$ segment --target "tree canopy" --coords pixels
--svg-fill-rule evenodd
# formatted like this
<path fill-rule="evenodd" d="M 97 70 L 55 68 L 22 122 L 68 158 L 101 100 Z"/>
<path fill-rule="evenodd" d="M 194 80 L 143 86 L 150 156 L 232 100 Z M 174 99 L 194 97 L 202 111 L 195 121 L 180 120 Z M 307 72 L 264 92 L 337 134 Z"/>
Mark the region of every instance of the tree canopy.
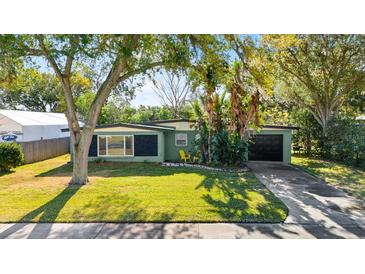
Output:
<path fill-rule="evenodd" d="M 277 65 L 277 76 L 279 80 L 277 86 L 288 99 L 309 110 L 325 132 L 329 122 L 334 115 L 339 112 L 342 105 L 347 103 L 353 95 L 363 91 L 365 87 L 365 37 L 361 35 L 263 35 L 263 42 L 271 56 L 272 62 Z"/>

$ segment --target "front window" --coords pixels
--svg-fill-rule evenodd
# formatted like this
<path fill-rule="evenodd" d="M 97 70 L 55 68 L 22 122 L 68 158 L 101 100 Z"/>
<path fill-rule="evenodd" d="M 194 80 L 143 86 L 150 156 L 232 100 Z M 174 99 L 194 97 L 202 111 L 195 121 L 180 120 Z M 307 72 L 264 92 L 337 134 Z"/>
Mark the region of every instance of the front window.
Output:
<path fill-rule="evenodd" d="M 125 136 L 125 155 L 128 156 L 132 156 L 133 154 L 133 136 Z"/>
<path fill-rule="evenodd" d="M 119 135 L 113 135 L 109 136 L 98 136 L 99 140 L 98 153 L 99 156 L 133 156 L 133 136 L 127 135 L 129 136 Z"/>
<path fill-rule="evenodd" d="M 124 150 L 124 137 L 126 136 L 108 136 L 108 155 L 120 156 L 124 156 L 125 155 Z"/>
<path fill-rule="evenodd" d="M 175 134 L 175 145 L 178 146 L 187 146 L 187 134 Z"/>
<path fill-rule="evenodd" d="M 107 142 L 107 137 L 105 136 L 99 136 L 99 154 L 100 156 L 104 156 L 107 155 L 107 145 L 106 140 Z"/>

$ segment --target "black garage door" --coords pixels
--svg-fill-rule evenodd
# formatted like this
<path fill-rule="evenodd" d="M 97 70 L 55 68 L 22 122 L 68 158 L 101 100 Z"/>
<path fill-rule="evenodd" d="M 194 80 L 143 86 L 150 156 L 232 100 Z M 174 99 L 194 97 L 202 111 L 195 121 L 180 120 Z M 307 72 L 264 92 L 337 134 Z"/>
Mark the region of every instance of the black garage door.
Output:
<path fill-rule="evenodd" d="M 283 135 L 276 134 L 274 135 L 256 135 L 250 140 L 255 142 L 249 145 L 249 157 L 248 155 L 249 160 L 262 161 L 283 161 Z"/>

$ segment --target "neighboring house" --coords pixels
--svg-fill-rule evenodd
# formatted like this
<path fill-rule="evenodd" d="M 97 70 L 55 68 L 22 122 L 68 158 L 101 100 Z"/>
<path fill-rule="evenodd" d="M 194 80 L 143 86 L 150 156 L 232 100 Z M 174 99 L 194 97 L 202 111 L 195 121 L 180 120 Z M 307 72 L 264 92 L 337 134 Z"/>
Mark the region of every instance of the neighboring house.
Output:
<path fill-rule="evenodd" d="M 11 110 L 0 110 L 0 141 L 8 141 L 25 142 L 42 140 L 66 137 L 69 137 L 69 132 L 61 132 L 61 128 L 69 127 L 64 113 L 50 113 L 25 111 Z"/>
<path fill-rule="evenodd" d="M 192 150 L 195 137 L 197 134 L 193 127 L 193 123 L 183 119 L 175 120 L 156 121 L 143 124 L 132 124 L 126 123 L 110 125 L 97 126 L 95 130 L 89 152 L 89 160 L 93 161 L 99 158 L 103 158 L 109 161 L 154 162 L 175 161 L 179 161 L 179 150 L 184 149 L 187 153 Z M 291 140 L 292 130 L 298 128 L 283 126 L 264 126 L 260 133 L 253 137 L 254 144 L 250 144 L 249 160 L 276 161 L 280 161 L 287 163 L 291 163 Z M 64 132 L 69 129 L 63 129 Z"/>

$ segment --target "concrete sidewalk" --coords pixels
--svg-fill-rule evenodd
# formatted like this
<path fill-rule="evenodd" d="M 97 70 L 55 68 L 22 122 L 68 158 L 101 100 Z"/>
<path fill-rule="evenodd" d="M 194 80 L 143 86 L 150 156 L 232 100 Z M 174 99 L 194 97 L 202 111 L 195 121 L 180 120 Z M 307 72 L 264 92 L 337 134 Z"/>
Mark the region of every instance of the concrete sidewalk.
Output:
<path fill-rule="evenodd" d="M 0 238 L 15 239 L 93 239 L 97 238 L 102 239 L 180 239 L 251 239 L 294 238 L 365 238 L 365 227 L 354 225 L 346 225 L 339 227 L 324 228 L 322 224 L 315 225 L 291 224 L 238 224 L 218 223 L 214 224 L 196 223 L 170 223 L 166 224 L 152 223 L 119 224 L 115 223 L 56 223 L 52 224 L 40 223 L 15 223 L 13 224 L 0 224 Z"/>

